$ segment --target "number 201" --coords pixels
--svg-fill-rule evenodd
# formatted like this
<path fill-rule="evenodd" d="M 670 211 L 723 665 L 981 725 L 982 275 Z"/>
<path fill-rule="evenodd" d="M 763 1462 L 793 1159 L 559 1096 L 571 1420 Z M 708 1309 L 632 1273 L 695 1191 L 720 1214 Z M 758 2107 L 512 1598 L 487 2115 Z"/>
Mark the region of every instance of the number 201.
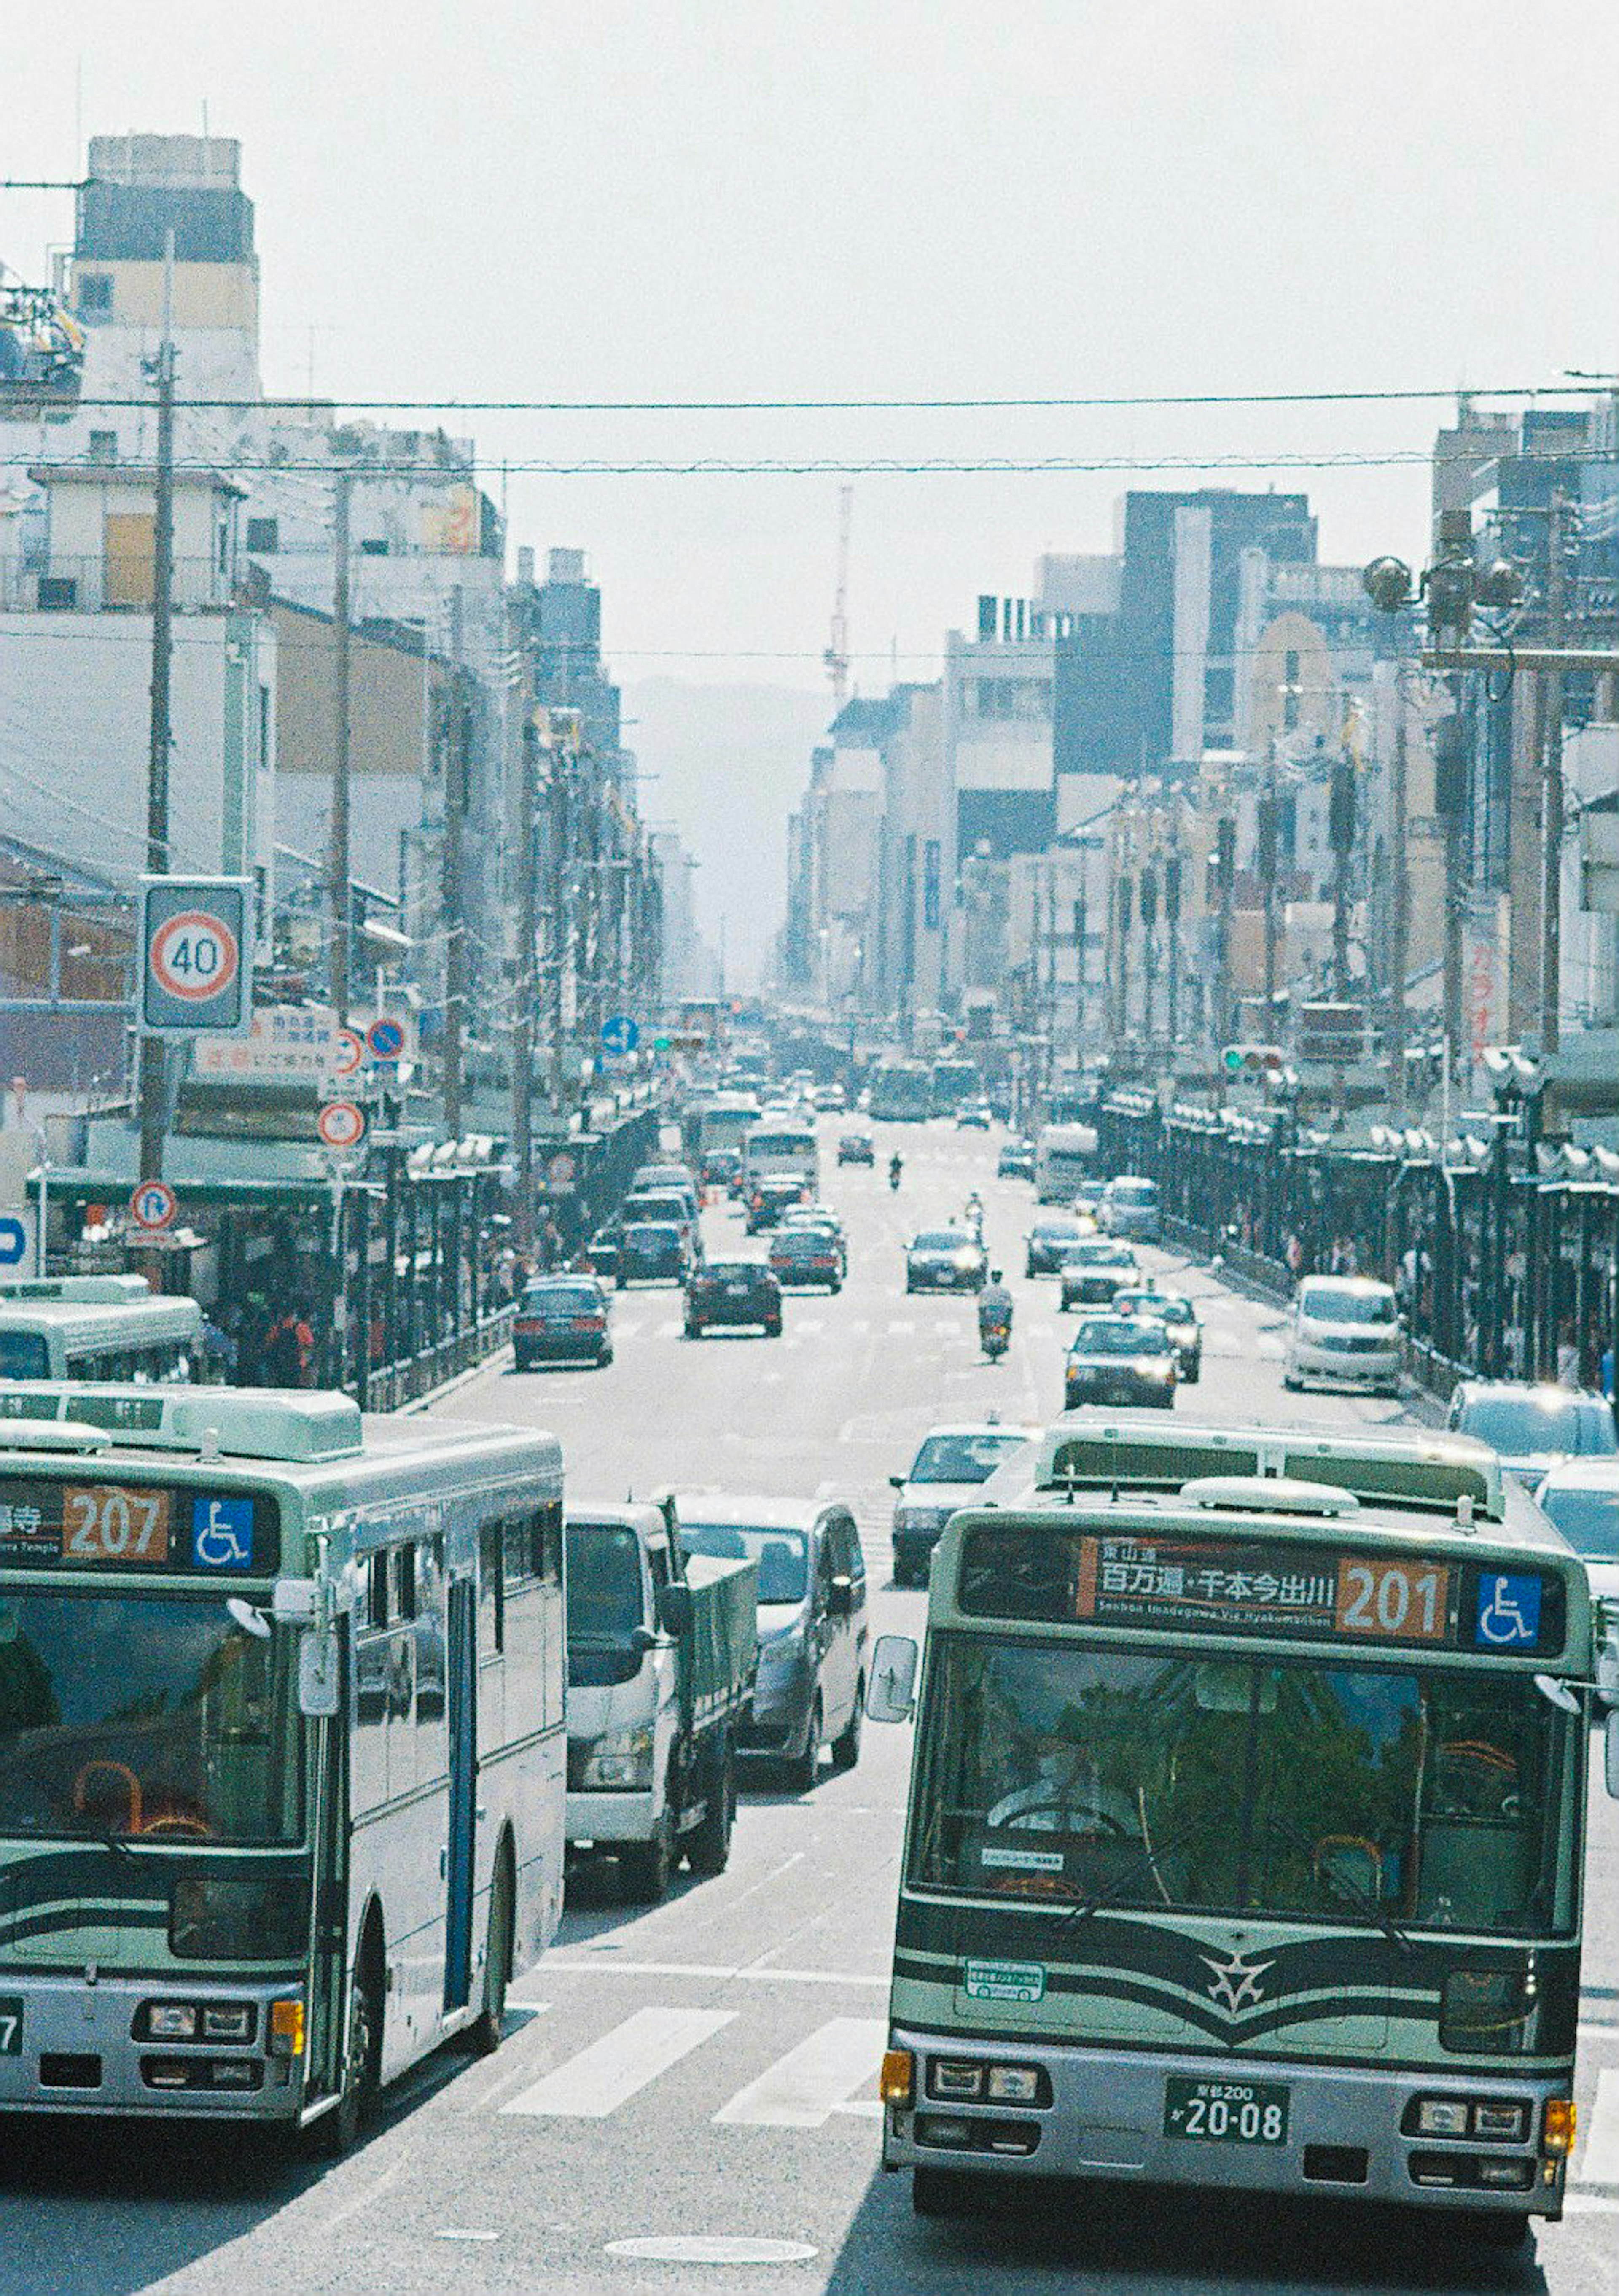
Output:
<path fill-rule="evenodd" d="M 1342 1609 L 1342 1624 L 1347 1631 L 1434 1636 L 1440 1631 L 1441 1573 L 1434 1569 L 1415 1573 L 1398 1567 L 1377 1570 L 1363 1564 L 1352 1564 L 1345 1569 L 1350 1597 Z M 1419 1616 L 1412 1618 L 1413 1601 L 1418 1605 Z"/>

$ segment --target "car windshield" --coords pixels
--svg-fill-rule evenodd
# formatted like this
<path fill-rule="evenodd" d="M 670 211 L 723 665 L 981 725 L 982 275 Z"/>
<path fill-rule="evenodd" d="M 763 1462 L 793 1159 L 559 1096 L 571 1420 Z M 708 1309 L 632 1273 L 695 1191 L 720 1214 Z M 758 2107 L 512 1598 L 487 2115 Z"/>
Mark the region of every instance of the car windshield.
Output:
<path fill-rule="evenodd" d="M 1135 1266 L 1134 1259 L 1127 1248 L 1111 1241 L 1089 1239 L 1078 1242 L 1066 1249 L 1063 1256 L 1067 1265 Z"/>
<path fill-rule="evenodd" d="M 757 1599 L 760 1604 L 798 1604 L 804 1601 L 808 1581 L 808 1543 L 805 1532 L 793 1528 L 689 1522 L 683 1516 L 681 1529 L 685 1545 L 694 1552 L 736 1560 L 754 1560 L 758 1565 Z"/>
<path fill-rule="evenodd" d="M 1160 1324 L 1120 1317 L 1091 1319 L 1080 1324 L 1072 1343 L 1072 1355 L 1130 1356 L 1168 1352 L 1167 1337 Z"/>
<path fill-rule="evenodd" d="M 23 1331 L 0 1329 L 0 1379 L 43 1379 L 49 1377 L 49 1359 L 46 1341 L 43 1334 Z"/>
<path fill-rule="evenodd" d="M 1189 1302 L 1182 1300 L 1156 1293 L 1130 1292 L 1117 1295 L 1116 1304 L 1121 1309 L 1138 1318 L 1149 1318 L 1165 1323 L 1186 1324 L 1195 1320 Z"/>
<path fill-rule="evenodd" d="M 912 1880 L 925 1888 L 1203 1912 L 1376 1919 L 1512 1936 L 1566 1930 L 1573 1917 L 1573 1880 L 1558 1873 L 1558 1811 L 1572 1784 L 1578 1728 L 1520 1675 L 1419 1665 L 1353 1666 L 949 1639 L 934 1656 L 910 1850 Z"/>
<path fill-rule="evenodd" d="M 1397 1310 L 1393 1293 L 1384 1291 L 1362 1291 L 1322 1284 L 1305 1284 L 1300 1297 L 1300 1310 L 1303 1315 L 1326 1322 L 1343 1324 L 1392 1324 L 1396 1321 Z"/>
<path fill-rule="evenodd" d="M 1543 1490 L 1539 1504 L 1568 1544 L 1587 1561 L 1619 1562 L 1619 1488 L 1553 1483 Z"/>
<path fill-rule="evenodd" d="M 302 1833 L 301 1727 L 290 1692 L 294 1637 L 259 1638 L 234 1625 L 218 1599 L 30 1592 L 0 1595 L 0 1835 L 82 1836 L 266 1843 L 295 1842 Z"/>
<path fill-rule="evenodd" d="M 706 1280 L 727 1283 L 753 1283 L 763 1272 L 762 1263 L 745 1261 L 709 1261 L 702 1274 Z"/>
<path fill-rule="evenodd" d="M 1037 1221 L 1033 1232 L 1036 1238 L 1045 1241 L 1058 1241 L 1067 1238 L 1079 1239 L 1087 1235 L 1090 1231 L 1076 1219 L 1069 1217 Z"/>
<path fill-rule="evenodd" d="M 1599 1400 L 1541 1390 L 1517 1394 L 1489 1394 L 1465 1401 L 1457 1423 L 1457 1431 L 1481 1439 L 1509 1458 L 1533 1455 L 1598 1455 L 1613 1453 L 1616 1448 L 1615 1421 L 1609 1406 Z"/>
<path fill-rule="evenodd" d="M 569 1682 L 586 1687 L 626 1678 L 626 1655 L 634 1660 L 626 1673 L 639 1669 L 639 1653 L 631 1652 L 630 1637 L 634 1628 L 645 1621 L 640 1542 L 632 1528 L 616 1523 L 571 1520 L 566 1526 L 567 1620 Z"/>
<path fill-rule="evenodd" d="M 1017 1431 L 1002 1432 L 946 1433 L 930 1435 L 921 1443 L 907 1480 L 916 1483 L 971 1484 L 982 1482 L 1028 1439 Z"/>
<path fill-rule="evenodd" d="M 1157 1203 L 1158 1193 L 1156 1184 L 1145 1181 L 1119 1181 L 1113 1184 L 1109 1190 L 1110 1200 L 1116 1204 L 1126 1207 L 1149 1207 Z"/>
<path fill-rule="evenodd" d="M 554 1282 L 531 1285 L 522 1294 L 521 1306 L 527 1309 L 552 1307 L 577 1310 L 595 1308 L 601 1305 L 602 1296 L 599 1287 L 593 1283 L 574 1282 L 570 1283 Z"/>
<path fill-rule="evenodd" d="M 680 1229 L 673 1225 L 637 1223 L 625 1228 L 623 1241 L 626 1246 L 640 1249 L 659 1249 L 679 1244 Z"/>
<path fill-rule="evenodd" d="M 951 1251 L 972 1248 L 972 1240 L 964 1233 L 950 1230 L 921 1232 L 917 1235 L 912 1247 L 914 1251 Z"/>

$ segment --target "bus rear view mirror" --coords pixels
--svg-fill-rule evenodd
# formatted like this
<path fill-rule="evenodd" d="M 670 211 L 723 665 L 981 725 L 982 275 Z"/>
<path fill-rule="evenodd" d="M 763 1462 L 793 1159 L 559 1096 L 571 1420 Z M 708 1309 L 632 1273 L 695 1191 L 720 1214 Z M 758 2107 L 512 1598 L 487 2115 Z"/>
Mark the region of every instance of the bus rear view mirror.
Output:
<path fill-rule="evenodd" d="M 329 1628 L 310 1628 L 300 1636 L 298 1651 L 298 1693 L 299 1713 L 312 1718 L 331 1718 L 339 1711 L 339 1672 L 338 1635 Z"/>
<path fill-rule="evenodd" d="M 1609 1708 L 1606 1717 L 1604 1740 L 1605 1761 L 1605 1783 L 1607 1793 L 1612 1798 L 1619 1800 L 1619 1708 Z"/>
<path fill-rule="evenodd" d="M 866 1700 L 866 1715 L 876 1722 L 908 1722 L 912 1714 L 919 1651 L 916 1642 L 907 1636 L 884 1635 L 876 1643 Z"/>

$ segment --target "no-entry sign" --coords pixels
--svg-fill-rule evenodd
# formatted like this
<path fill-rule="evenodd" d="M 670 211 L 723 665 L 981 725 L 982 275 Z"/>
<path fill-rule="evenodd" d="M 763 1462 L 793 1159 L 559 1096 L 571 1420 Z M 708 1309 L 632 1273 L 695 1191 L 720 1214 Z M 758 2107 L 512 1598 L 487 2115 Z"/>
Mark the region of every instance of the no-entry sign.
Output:
<path fill-rule="evenodd" d="M 141 1021 L 146 1033 L 187 1037 L 204 1032 L 240 1033 L 250 1019 L 250 963 L 248 948 L 249 890 L 245 880 L 164 877 L 142 881 L 142 944 L 143 955 Z"/>
<path fill-rule="evenodd" d="M 365 1132 L 365 1117 L 359 1106 L 350 1101 L 335 1101 L 322 1105 L 317 1117 L 317 1130 L 322 1143 L 330 1149 L 347 1150 L 358 1144 Z"/>

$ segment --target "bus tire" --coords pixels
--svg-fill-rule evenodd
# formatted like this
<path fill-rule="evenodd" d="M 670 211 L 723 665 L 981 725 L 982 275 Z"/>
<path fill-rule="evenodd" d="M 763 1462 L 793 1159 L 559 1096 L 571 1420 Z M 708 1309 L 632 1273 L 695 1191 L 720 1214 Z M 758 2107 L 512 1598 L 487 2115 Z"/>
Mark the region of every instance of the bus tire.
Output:
<path fill-rule="evenodd" d="M 694 1876 L 713 1877 L 724 1872 L 728 1863 L 736 1804 L 734 1751 L 729 1732 L 721 1734 L 717 1750 L 710 1760 L 706 1816 L 687 1839 L 687 1862 Z"/>
<path fill-rule="evenodd" d="M 487 1942 L 486 1953 L 484 2003 L 478 2015 L 466 2030 L 466 2046 L 471 2054 L 487 2056 L 497 2050 L 503 2037 L 503 2023 L 513 1960 L 515 1906 L 515 1874 L 510 1836 L 502 1839 L 491 1888 Z"/>
<path fill-rule="evenodd" d="M 312 2123 L 307 2133 L 307 2148 L 315 2157 L 335 2161 L 353 2150 L 374 2112 L 380 2090 L 383 2011 L 383 1960 L 380 1927 L 373 1909 L 367 1921 L 349 1991 L 348 2021 L 339 2100 L 334 2108 Z"/>
<path fill-rule="evenodd" d="M 936 2219 L 960 2218 L 971 2212 L 973 2203 L 973 2185 L 969 2176 L 961 2171 L 929 2166 L 917 2167 L 912 2169 L 912 2194 L 913 2212 L 919 2217 Z"/>

